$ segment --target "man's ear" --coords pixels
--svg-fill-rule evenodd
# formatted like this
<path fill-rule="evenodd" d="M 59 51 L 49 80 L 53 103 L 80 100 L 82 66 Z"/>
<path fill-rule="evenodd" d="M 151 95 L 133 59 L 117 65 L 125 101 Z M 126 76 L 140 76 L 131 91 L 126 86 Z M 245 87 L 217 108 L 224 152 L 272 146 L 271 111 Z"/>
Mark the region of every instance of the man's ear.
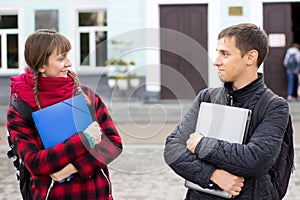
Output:
<path fill-rule="evenodd" d="M 258 51 L 256 50 L 250 50 L 247 54 L 247 65 L 257 65 L 258 53 Z"/>

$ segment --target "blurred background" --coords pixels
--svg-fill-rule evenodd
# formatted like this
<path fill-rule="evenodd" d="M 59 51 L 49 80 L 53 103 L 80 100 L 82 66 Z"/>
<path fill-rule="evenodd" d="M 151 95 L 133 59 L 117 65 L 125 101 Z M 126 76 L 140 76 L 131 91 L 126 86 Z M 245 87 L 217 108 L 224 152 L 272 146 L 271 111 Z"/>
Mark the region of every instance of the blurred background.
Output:
<path fill-rule="evenodd" d="M 20 198 L 12 164 L 6 157 L 5 153 L 7 149 L 5 123 L 10 91 L 9 87 L 10 77 L 22 73 L 27 66 L 24 59 L 24 44 L 27 37 L 37 29 L 46 28 L 56 29 L 70 40 L 72 47 L 69 55 L 73 64 L 72 69 L 78 74 L 80 82 L 88 85 L 102 97 L 112 116 L 123 139 L 124 151 L 121 156 L 110 164 L 114 199 L 165 199 L 176 200 L 183 199 L 186 191 L 183 185 L 183 179 L 178 176 L 165 164 L 162 156 L 165 139 L 175 128 L 189 108 L 197 93 L 205 87 L 216 87 L 221 85 L 213 62 L 216 52 L 217 36 L 220 30 L 230 25 L 245 22 L 255 23 L 266 31 L 269 38 L 270 52 L 266 60 L 258 70 L 264 74 L 266 84 L 278 95 L 286 97 L 287 80 L 285 69 L 282 63 L 286 50 L 294 42 L 300 42 L 300 1 L 292 0 L 127 0 L 55 0 L 44 2 L 36 0 L 0 0 L 0 114 L 0 151 L 0 199 L 16 199 Z M 300 139 L 297 132 L 300 128 L 300 104 L 295 101 L 289 103 L 294 125 L 296 150 Z M 287 199 L 300 199 L 299 176 L 296 170 L 292 177 Z M 298 151 L 296 151 L 296 161 L 298 162 Z"/>

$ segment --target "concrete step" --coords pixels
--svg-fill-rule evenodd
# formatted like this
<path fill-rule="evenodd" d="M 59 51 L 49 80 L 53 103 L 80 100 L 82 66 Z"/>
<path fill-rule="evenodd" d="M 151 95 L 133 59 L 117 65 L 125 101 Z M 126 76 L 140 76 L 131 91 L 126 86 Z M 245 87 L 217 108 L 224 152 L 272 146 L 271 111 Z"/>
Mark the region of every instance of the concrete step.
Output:
<path fill-rule="evenodd" d="M 129 123 L 131 122 L 138 123 L 165 122 L 170 123 L 175 123 L 179 122 L 190 107 L 192 103 L 191 99 L 184 101 L 168 101 L 146 102 L 105 102 L 111 115 L 115 122 L 120 123 Z"/>
<path fill-rule="evenodd" d="M 287 103 L 289 104 L 290 113 L 293 121 L 300 121 L 300 102 L 291 102 Z"/>
<path fill-rule="evenodd" d="M 151 123 L 156 122 L 163 123 L 161 122 L 170 123 L 178 123 L 189 109 L 192 103 L 192 100 L 162 100 L 155 102 L 124 102 L 112 101 L 104 100 L 105 103 L 113 119 L 117 123 Z M 300 102 L 289 102 L 290 111 L 293 121 L 300 121 Z M 0 125 L 5 125 L 6 119 L 7 105 L 0 105 L 0 113 L 3 113 L 0 116 Z"/>
<path fill-rule="evenodd" d="M 1 112 L 0 117 L 0 124 L 1 126 L 5 124 L 7 119 L 7 115 L 6 115 L 8 107 L 7 105 L 0 105 L 0 114 Z"/>

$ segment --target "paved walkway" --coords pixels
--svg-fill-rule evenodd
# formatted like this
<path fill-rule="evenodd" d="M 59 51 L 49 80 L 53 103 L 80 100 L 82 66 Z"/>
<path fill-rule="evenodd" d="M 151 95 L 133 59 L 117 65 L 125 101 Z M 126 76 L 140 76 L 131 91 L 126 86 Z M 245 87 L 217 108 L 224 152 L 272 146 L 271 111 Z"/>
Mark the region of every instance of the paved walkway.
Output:
<path fill-rule="evenodd" d="M 183 185 L 183 179 L 177 175 L 164 163 L 162 155 L 163 149 L 163 144 L 166 136 L 172 131 L 176 124 L 172 123 L 162 124 L 156 123 L 151 125 L 147 124 L 135 124 L 135 126 L 127 124 L 121 124 L 118 128 L 123 139 L 124 146 L 124 150 L 120 157 L 109 165 L 113 187 L 113 193 L 114 199 L 119 200 L 183 200 L 185 195 L 186 189 Z M 2 140 L 0 142 L 0 158 L 1 162 L 0 169 L 0 200 L 21 199 L 12 164 L 6 157 L 5 153 L 7 149 L 4 127 L 0 127 L 0 136 Z M 286 196 L 285 200 L 300 200 L 300 171 L 296 170 L 292 176 L 288 192 Z M 295 133 L 296 149 L 296 169 L 300 164 L 300 151 L 297 132 Z M 295 128 L 300 130 L 300 123 L 297 122 L 293 124 Z"/>
<path fill-rule="evenodd" d="M 155 105 L 138 103 L 132 104 L 120 104 L 107 105 L 116 123 L 124 144 L 124 150 L 120 157 L 114 161 L 109 166 L 113 189 L 113 195 L 115 200 L 183 200 L 187 189 L 183 186 L 184 180 L 173 172 L 164 162 L 162 155 L 165 139 L 175 127 L 178 121 L 180 121 L 182 115 L 188 108 L 190 104 L 189 102 L 176 105 L 177 104 L 165 102 L 164 104 Z M 5 127 L 0 126 L 0 200 L 16 200 L 21 199 L 18 186 L 16 180 L 14 169 L 10 160 L 6 158 L 6 152 L 7 148 Z M 300 130 L 300 104 L 296 104 L 291 104 L 291 108 L 294 121 L 296 152 L 295 153 L 296 169 L 292 176 L 288 191 L 285 200 L 300 200 L 300 170 L 297 169 L 300 164 L 300 136 L 298 133 Z M 134 114 L 130 116 L 128 112 L 133 112 Z"/>

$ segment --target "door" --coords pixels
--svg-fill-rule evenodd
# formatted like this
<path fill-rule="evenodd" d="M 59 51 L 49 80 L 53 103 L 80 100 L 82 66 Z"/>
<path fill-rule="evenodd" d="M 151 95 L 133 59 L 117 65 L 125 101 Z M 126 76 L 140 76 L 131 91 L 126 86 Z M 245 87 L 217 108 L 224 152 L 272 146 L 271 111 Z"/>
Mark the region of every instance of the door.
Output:
<path fill-rule="evenodd" d="M 207 5 L 199 5 L 196 4 L 192 5 L 160 5 L 160 27 L 165 29 L 161 29 L 160 38 L 161 54 L 161 99 L 193 99 L 200 90 L 207 87 L 208 73 L 207 37 Z"/>
<path fill-rule="evenodd" d="M 284 35 L 286 39 L 286 43 L 284 46 L 278 45 L 273 46 L 272 43 L 277 41 L 270 41 L 270 49 L 269 54 L 264 64 L 264 69 L 265 83 L 277 94 L 286 98 L 287 94 L 287 82 L 286 71 L 283 65 L 283 61 L 286 50 L 293 42 L 292 19 L 292 7 L 290 3 L 265 3 L 263 6 L 263 15 L 264 19 L 263 22 L 264 28 L 270 39 L 270 35 L 277 36 Z"/>

